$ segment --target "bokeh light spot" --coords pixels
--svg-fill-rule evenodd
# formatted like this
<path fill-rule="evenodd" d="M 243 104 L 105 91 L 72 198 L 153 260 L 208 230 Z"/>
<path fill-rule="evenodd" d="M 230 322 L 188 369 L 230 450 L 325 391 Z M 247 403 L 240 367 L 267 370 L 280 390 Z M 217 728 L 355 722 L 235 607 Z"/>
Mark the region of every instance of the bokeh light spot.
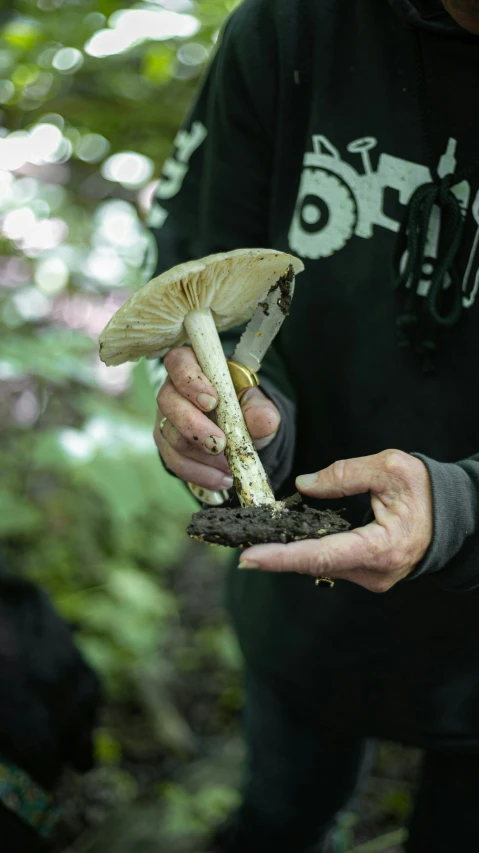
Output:
<path fill-rule="evenodd" d="M 75 147 L 75 152 L 78 158 L 86 162 L 91 163 L 99 162 L 107 155 L 110 146 L 108 140 L 102 135 L 93 133 L 89 133 L 81 137 Z"/>
<path fill-rule="evenodd" d="M 44 294 L 48 296 L 53 296 L 59 293 L 66 287 L 69 277 L 69 271 L 67 265 L 61 258 L 52 256 L 39 261 L 36 268 L 34 277 L 37 285 Z"/>
<path fill-rule="evenodd" d="M 102 165 L 101 172 L 104 178 L 113 182 L 117 182 L 126 187 L 131 188 L 136 188 L 144 185 L 150 180 L 154 170 L 154 165 L 150 158 L 136 152 L 130 151 L 125 151 L 116 153 L 107 159 Z"/>
<path fill-rule="evenodd" d="M 95 453 L 95 448 L 94 443 L 90 437 L 83 432 L 72 429 L 65 429 L 60 433 L 58 441 L 61 448 L 67 456 L 74 460 L 85 462 L 91 460 Z"/>
<path fill-rule="evenodd" d="M 49 316 L 51 309 L 51 300 L 37 289 L 33 287 L 27 287 L 15 293 L 12 300 L 15 308 L 18 313 L 24 320 L 33 322 L 42 320 Z"/>
<path fill-rule="evenodd" d="M 195 67 L 202 65 L 208 57 L 208 52 L 205 46 L 199 43 L 191 42 L 180 47 L 177 53 L 178 60 L 185 65 Z"/>
<path fill-rule="evenodd" d="M 177 13 L 161 9 L 153 11 L 146 9 L 124 9 L 114 12 L 109 19 L 109 28 L 99 30 L 88 40 L 84 47 L 85 52 L 92 56 L 99 58 L 113 55 L 124 52 L 134 45 L 146 40 L 165 40 L 173 38 L 188 38 L 195 34 L 200 27 L 199 21 L 191 15 Z"/>
<path fill-rule="evenodd" d="M 107 247 L 99 247 L 88 254 L 86 268 L 87 274 L 102 284 L 110 286 L 119 286 L 123 283 L 125 275 L 125 265 L 114 249 Z"/>
<path fill-rule="evenodd" d="M 73 73 L 81 67 L 84 61 L 82 52 L 75 48 L 67 47 L 63 47 L 53 56 L 52 66 L 57 70 L 64 73 Z"/>
<path fill-rule="evenodd" d="M 12 99 L 15 94 L 15 87 L 13 83 L 9 80 L 4 79 L 0 79 L 0 103 L 8 103 Z"/>

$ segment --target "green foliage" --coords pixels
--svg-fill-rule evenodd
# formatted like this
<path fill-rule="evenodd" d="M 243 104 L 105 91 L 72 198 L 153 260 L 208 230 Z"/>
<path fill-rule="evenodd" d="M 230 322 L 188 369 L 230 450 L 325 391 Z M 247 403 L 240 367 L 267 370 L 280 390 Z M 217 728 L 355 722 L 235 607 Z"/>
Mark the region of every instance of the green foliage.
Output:
<path fill-rule="evenodd" d="M 9 535 L 20 535 L 35 532 L 40 526 L 42 518 L 41 513 L 33 507 L 22 501 L 20 497 L 7 490 L 2 490 L 0 493 L 0 535 L 4 536 Z"/>
<path fill-rule="evenodd" d="M 189 550 L 184 528 L 195 505 L 182 486 L 162 470 L 153 441 L 154 395 L 143 365 L 107 370 L 98 362 L 97 334 L 116 308 L 139 283 L 147 236 L 142 219 L 163 160 L 186 110 L 221 23 L 235 3 L 220 0 L 125 4 L 110 0 L 19 0 L 0 15 L 0 200 L 1 230 L 0 259 L 0 414 L 4 439 L 1 446 L 0 543 L 12 567 L 46 585 L 65 614 L 79 624 L 82 643 L 104 674 L 120 683 L 130 664 L 158 651 L 163 630 L 178 611 L 173 597 L 165 588 L 167 570 Z M 113 155 L 125 152 L 136 158 L 115 172 L 107 169 Z M 101 38 L 117 40 L 103 51 Z"/>
<path fill-rule="evenodd" d="M 385 792 L 380 799 L 385 812 L 397 818 L 402 822 L 406 820 L 411 808 L 411 791 L 400 784 L 399 786 L 390 791 Z"/>
<path fill-rule="evenodd" d="M 122 755 L 121 745 L 117 739 L 112 736 L 110 732 L 104 729 L 98 729 L 96 733 L 95 746 L 95 755 L 98 762 L 105 766 L 115 766 L 120 763 Z"/>
<path fill-rule="evenodd" d="M 379 836 L 372 840 L 361 845 L 348 850 L 347 853 L 388 853 L 388 851 L 399 849 L 396 847 L 406 841 L 408 836 L 407 830 L 403 829 L 398 829 Z"/>
<path fill-rule="evenodd" d="M 142 281 L 141 269 L 148 239 L 143 220 L 164 159 L 188 107 L 223 20 L 235 4 L 229 0 L 173 0 L 124 3 L 114 0 L 18 0 L 0 11 L 0 466 L 0 552 L 9 567 L 46 587 L 63 614 L 75 624 L 80 645 L 105 682 L 111 704 L 121 713 L 107 720 L 96 736 L 96 752 L 113 790 L 128 788 L 128 803 L 136 798 L 134 775 L 122 769 L 124 747 L 135 755 L 145 747 L 191 757 L 198 749 L 182 679 L 205 671 L 205 688 L 193 688 L 195 704 L 203 693 L 222 716 L 234 713 L 241 700 L 236 646 L 218 611 L 216 590 L 212 612 L 207 592 L 201 623 L 186 624 L 184 596 L 175 587 L 178 572 L 197 558 L 184 529 L 196 504 L 183 485 L 164 471 L 152 439 L 156 399 L 144 364 L 107 369 L 98 361 L 98 334 L 116 309 Z M 225 809 L 223 794 L 205 789 L 194 809 L 203 825 Z M 143 714 L 144 730 L 129 741 L 128 715 Z M 230 674 L 228 685 L 208 686 L 214 670 Z M 220 586 L 221 552 L 207 560 Z M 194 668 L 180 669 L 188 654 L 194 658 Z M 100 48 L 106 37 L 111 48 Z"/>
<path fill-rule="evenodd" d="M 220 824 L 232 810 L 239 805 L 239 795 L 235 790 L 222 785 L 211 785 L 203 787 L 200 791 L 193 793 L 182 786 L 173 784 L 162 785 L 160 792 L 165 805 L 163 820 L 164 831 L 172 840 L 184 834 L 204 834 L 209 827 Z"/>

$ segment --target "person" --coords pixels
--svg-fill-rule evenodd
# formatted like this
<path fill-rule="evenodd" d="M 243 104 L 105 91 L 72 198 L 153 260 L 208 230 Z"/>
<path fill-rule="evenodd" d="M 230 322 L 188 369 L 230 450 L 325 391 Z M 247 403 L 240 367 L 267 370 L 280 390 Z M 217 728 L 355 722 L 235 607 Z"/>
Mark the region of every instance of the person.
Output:
<path fill-rule="evenodd" d="M 351 530 L 324 539 L 249 547 L 227 577 L 227 600 L 245 660 L 247 691 L 245 722 L 249 764 L 243 802 L 226 850 L 244 853 L 308 853 L 325 850 L 337 816 L 354 790 L 367 758 L 370 739 L 387 739 L 422 749 L 422 768 L 409 825 L 408 853 L 461 853 L 479 848 L 479 813 L 476 807 L 479 773 L 479 406 L 476 392 L 479 351 L 479 160 L 476 135 L 479 82 L 479 2 L 468 0 L 247 0 L 230 17 L 190 114 L 166 162 L 149 218 L 158 252 L 155 273 L 188 259 L 242 247 L 270 247 L 298 255 L 304 263 L 290 312 L 261 370 L 261 386 L 243 397 L 243 412 L 278 497 L 293 494 L 296 486 L 314 507 L 344 508 Z M 216 392 L 198 367 L 190 347 L 172 350 L 163 361 L 169 376 L 158 394 L 157 446 L 165 465 L 176 476 L 211 490 L 232 487 L 225 456 L 210 452 L 225 436 L 208 416 L 217 403 Z M 335 588 L 315 587 L 315 576 L 333 577 Z M 235 336 L 228 336 L 224 348 L 231 353 Z"/>
<path fill-rule="evenodd" d="M 40 853 L 59 842 L 64 830 L 56 831 L 56 825 L 61 817 L 53 792 L 64 770 L 68 765 L 83 774 L 95 765 L 93 735 L 103 703 L 102 689 L 98 676 L 84 659 L 75 642 L 70 625 L 61 618 L 42 589 L 8 569 L 7 562 L 0 553 L 0 833 L 2 853 Z"/>

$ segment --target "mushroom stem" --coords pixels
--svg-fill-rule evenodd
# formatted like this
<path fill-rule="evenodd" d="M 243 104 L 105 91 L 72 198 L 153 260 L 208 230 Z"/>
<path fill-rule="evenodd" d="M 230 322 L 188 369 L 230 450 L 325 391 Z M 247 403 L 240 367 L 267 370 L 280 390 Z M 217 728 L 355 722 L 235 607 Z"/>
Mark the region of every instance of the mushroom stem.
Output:
<path fill-rule="evenodd" d="M 258 506 L 275 503 L 274 495 L 269 485 L 266 474 L 251 439 L 243 415 L 229 371 L 219 336 L 210 308 L 187 313 L 184 319 L 184 327 L 202 370 L 218 392 L 219 401 L 215 413 L 216 422 L 226 435 L 225 454 L 231 470 L 235 489 L 242 506 Z"/>

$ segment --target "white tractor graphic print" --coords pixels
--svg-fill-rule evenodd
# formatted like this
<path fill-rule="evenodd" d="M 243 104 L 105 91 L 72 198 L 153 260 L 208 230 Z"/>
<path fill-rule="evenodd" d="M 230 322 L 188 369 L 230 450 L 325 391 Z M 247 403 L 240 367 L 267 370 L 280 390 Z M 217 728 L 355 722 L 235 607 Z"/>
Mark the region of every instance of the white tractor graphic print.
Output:
<path fill-rule="evenodd" d="M 422 165 L 386 154 L 380 154 L 377 171 L 373 171 L 370 152 L 377 144 L 375 137 L 365 137 L 353 140 L 346 148 L 350 154 L 360 155 L 363 168 L 362 174 L 341 158 L 340 151 L 323 135 L 313 135 L 313 151 L 305 153 L 297 203 L 289 233 L 290 249 L 305 258 L 316 259 L 328 257 L 342 249 L 353 235 L 366 239 L 373 237 L 373 226 L 380 226 L 395 232 L 399 230 L 400 222 L 384 214 L 384 191 L 387 187 L 397 190 L 401 204 L 406 206 L 417 187 L 432 180 L 430 169 Z M 455 158 L 456 140 L 451 138 L 438 165 L 438 175 L 443 176 L 454 172 L 456 164 Z M 439 221 L 437 216 L 429 236 L 423 290 L 427 291 L 429 268 L 436 255 L 437 234 Z M 469 202 L 470 186 L 464 181 L 453 189 L 465 211 Z"/>

